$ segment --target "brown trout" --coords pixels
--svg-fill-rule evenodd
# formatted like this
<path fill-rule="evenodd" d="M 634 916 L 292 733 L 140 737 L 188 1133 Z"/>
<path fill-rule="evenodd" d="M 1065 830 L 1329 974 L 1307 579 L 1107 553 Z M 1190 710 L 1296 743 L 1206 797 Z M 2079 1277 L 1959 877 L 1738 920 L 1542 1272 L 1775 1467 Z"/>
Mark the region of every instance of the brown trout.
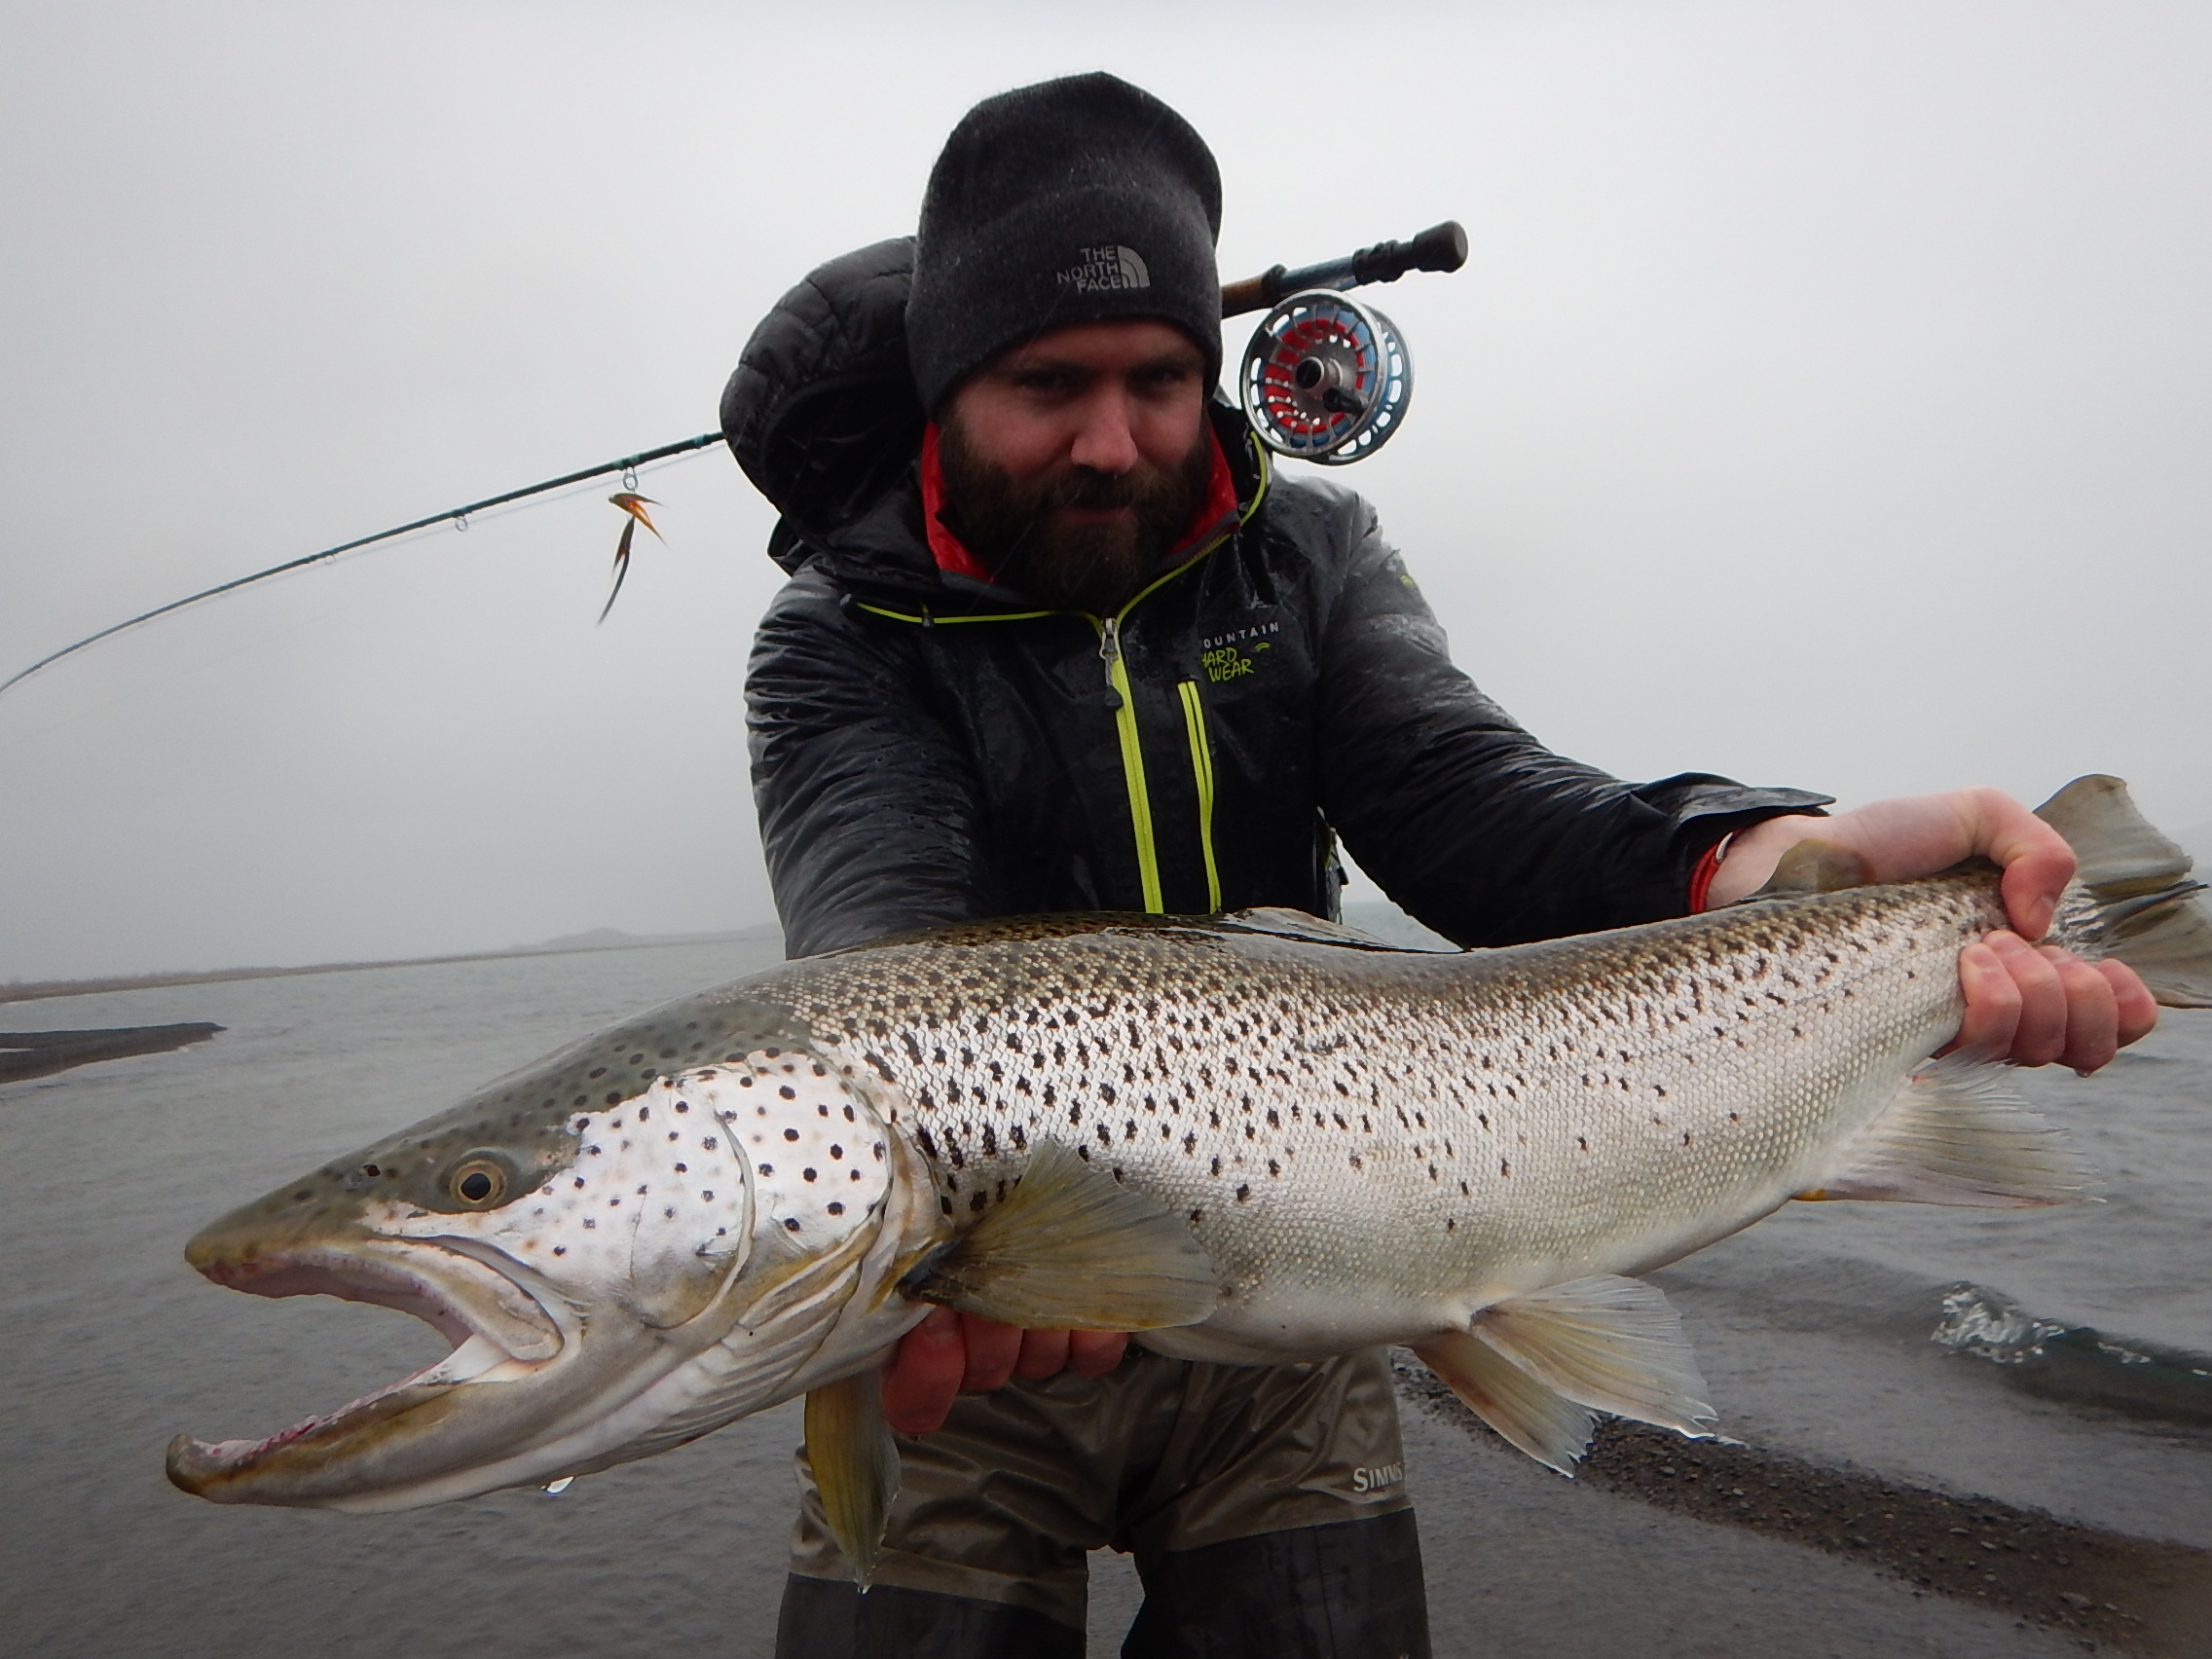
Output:
<path fill-rule="evenodd" d="M 793 963 L 647 1014 L 489 1086 L 451 1110 L 287 1185 L 204 1229 L 186 1255 L 215 1282 L 263 1295 L 327 1294 L 414 1311 L 455 1342 L 446 1359 L 349 1406 L 262 1440 L 172 1443 L 169 1479 L 211 1500 L 387 1511 L 573 1476 L 660 1452 L 803 1391 L 808 1441 L 839 1540 L 865 1585 L 898 1466 L 874 1389 L 886 1349 L 936 1302 L 1032 1327 L 1128 1329 L 1163 1354 L 1258 1365 L 1406 1343 L 1514 1445 L 1567 1472 L 1603 1411 L 1701 1434 L 1715 1420 L 1674 1310 L 1636 1276 L 1741 1230 L 1797 1197 L 2027 1206 L 2079 1198 L 2086 1176 L 1989 1064 L 1930 1057 L 1959 1025 L 1958 948 L 2004 921 L 1992 866 L 1870 887 L 1807 842 L 1761 896 L 1720 911 L 1582 938 L 1455 954 L 1399 950 L 1292 911 L 1204 919 L 1089 915 L 962 926 Z M 2117 779 L 2085 778 L 2042 809 L 2082 857 L 2051 936 L 2077 952 L 2129 961 L 2169 1006 L 2212 1006 L 2212 931 L 2183 852 L 2139 819 Z"/>

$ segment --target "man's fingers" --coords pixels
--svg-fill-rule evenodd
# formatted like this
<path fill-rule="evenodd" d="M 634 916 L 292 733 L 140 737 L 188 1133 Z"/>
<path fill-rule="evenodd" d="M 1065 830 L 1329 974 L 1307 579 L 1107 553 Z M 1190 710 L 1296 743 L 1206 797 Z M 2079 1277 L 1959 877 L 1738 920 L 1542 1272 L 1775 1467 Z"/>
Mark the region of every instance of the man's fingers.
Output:
<path fill-rule="evenodd" d="M 1110 1332 L 1075 1331 L 1069 1333 L 1068 1365 L 1081 1376 L 1094 1379 L 1105 1375 L 1115 1369 L 1123 1358 L 1128 1340 L 1126 1333 Z"/>
<path fill-rule="evenodd" d="M 2019 1021 L 2021 1001 L 2017 985 L 1990 942 L 1977 941 L 1962 947 L 1959 960 L 1960 978 L 1966 1006 L 1959 1032 L 1944 1051 L 1965 1051 L 1987 1059 L 2002 1059 L 2010 1052 Z"/>
<path fill-rule="evenodd" d="M 2142 1040 L 2157 1024 L 2157 1004 L 2134 971 L 2121 963 L 2108 959 L 2094 964 L 2096 970 L 2113 988 L 2115 994 L 2118 1045 L 2125 1047 Z"/>
<path fill-rule="evenodd" d="M 959 1389 L 968 1365 L 960 1314 L 938 1307 L 900 1341 L 894 1358 L 882 1381 L 882 1405 L 885 1419 L 896 1432 L 910 1435 L 928 1434 L 941 1425 Z"/>
<path fill-rule="evenodd" d="M 2066 1039 L 2058 1060 L 2085 1076 L 2109 1063 L 2119 1049 L 2117 1001 L 2112 983 L 2092 966 L 2057 947 L 2045 946 L 2039 951 L 2056 972 L 2066 1002 Z"/>
<path fill-rule="evenodd" d="M 961 1314 L 961 1320 L 966 1346 L 966 1364 L 960 1391 L 978 1392 L 994 1390 L 1003 1386 L 1011 1378 L 1022 1350 L 1022 1330 L 973 1314 Z"/>
<path fill-rule="evenodd" d="M 2041 952 L 2014 934 L 1998 931 L 1985 939 L 2019 991 L 2019 1014 L 2009 1058 L 2013 1065 L 2031 1067 L 2051 1063 L 2066 1051 L 2069 1014 L 2067 992 L 2055 965 Z"/>
<path fill-rule="evenodd" d="M 2078 862 L 2070 845 L 2052 829 L 2019 802 L 1993 791 L 1972 791 L 1976 812 L 1975 850 L 2002 866 L 2004 873 L 2001 889 L 2009 920 L 2025 940 L 2039 940 L 2045 935 L 2065 887 L 2076 871 Z"/>
<path fill-rule="evenodd" d="M 1022 1333 L 1019 1356 L 1014 1367 L 1014 1375 L 1027 1380 L 1038 1380 L 1053 1376 L 1066 1367 L 1069 1350 L 1069 1333 L 1063 1330 L 1029 1330 Z"/>

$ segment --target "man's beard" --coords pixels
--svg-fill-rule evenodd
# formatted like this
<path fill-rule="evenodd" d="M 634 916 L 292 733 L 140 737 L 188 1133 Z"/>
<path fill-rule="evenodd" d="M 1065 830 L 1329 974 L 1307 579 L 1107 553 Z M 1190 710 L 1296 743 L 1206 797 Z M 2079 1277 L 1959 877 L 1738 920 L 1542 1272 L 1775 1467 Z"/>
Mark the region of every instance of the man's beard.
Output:
<path fill-rule="evenodd" d="M 1166 469 L 1142 461 L 1128 473 L 1114 476 L 1079 464 L 1022 484 L 975 453 L 954 419 L 940 426 L 939 455 L 946 503 L 942 518 L 995 581 L 1052 608 L 1104 616 L 1117 611 L 1150 581 L 1200 507 L 1211 478 L 1212 449 L 1209 428 L 1201 422 L 1194 446 L 1180 465 Z M 1111 523 L 1062 525 L 1051 516 L 1059 508 L 1093 509 L 1126 508 L 1126 515 Z"/>

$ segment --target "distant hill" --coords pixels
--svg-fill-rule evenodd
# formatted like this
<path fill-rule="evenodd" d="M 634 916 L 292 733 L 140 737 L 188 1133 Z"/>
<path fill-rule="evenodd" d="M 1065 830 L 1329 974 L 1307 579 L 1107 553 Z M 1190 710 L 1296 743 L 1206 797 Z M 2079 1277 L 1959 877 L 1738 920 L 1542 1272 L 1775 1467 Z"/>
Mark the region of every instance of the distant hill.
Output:
<path fill-rule="evenodd" d="M 563 954 L 669 945 L 719 943 L 778 939 L 781 930 L 772 922 L 732 931 L 635 937 L 613 929 L 598 929 L 535 944 L 516 945 L 506 949 L 414 958 L 280 967 L 252 967 L 71 980 L 0 982 L 0 1003 L 6 1003 L 122 990 L 361 971 L 366 969 L 425 966 L 527 956 Z"/>
<path fill-rule="evenodd" d="M 756 924 L 733 931 L 640 936 L 609 928 L 598 928 L 581 933 L 560 936 L 535 943 L 523 943 L 508 947 L 506 954 L 551 954 L 611 949 L 624 949 L 666 944 L 726 942 L 776 938 L 780 930 L 773 922 Z"/>

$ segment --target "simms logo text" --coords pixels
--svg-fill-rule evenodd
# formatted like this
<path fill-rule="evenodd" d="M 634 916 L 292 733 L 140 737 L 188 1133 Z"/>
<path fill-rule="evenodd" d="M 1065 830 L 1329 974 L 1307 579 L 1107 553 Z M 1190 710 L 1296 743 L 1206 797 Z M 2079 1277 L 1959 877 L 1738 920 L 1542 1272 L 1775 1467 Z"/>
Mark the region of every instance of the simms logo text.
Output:
<path fill-rule="evenodd" d="M 1374 1467 L 1356 1467 L 1352 1473 L 1352 1490 L 1356 1493 L 1379 1492 L 1403 1480 L 1404 1466 L 1401 1461 Z"/>

